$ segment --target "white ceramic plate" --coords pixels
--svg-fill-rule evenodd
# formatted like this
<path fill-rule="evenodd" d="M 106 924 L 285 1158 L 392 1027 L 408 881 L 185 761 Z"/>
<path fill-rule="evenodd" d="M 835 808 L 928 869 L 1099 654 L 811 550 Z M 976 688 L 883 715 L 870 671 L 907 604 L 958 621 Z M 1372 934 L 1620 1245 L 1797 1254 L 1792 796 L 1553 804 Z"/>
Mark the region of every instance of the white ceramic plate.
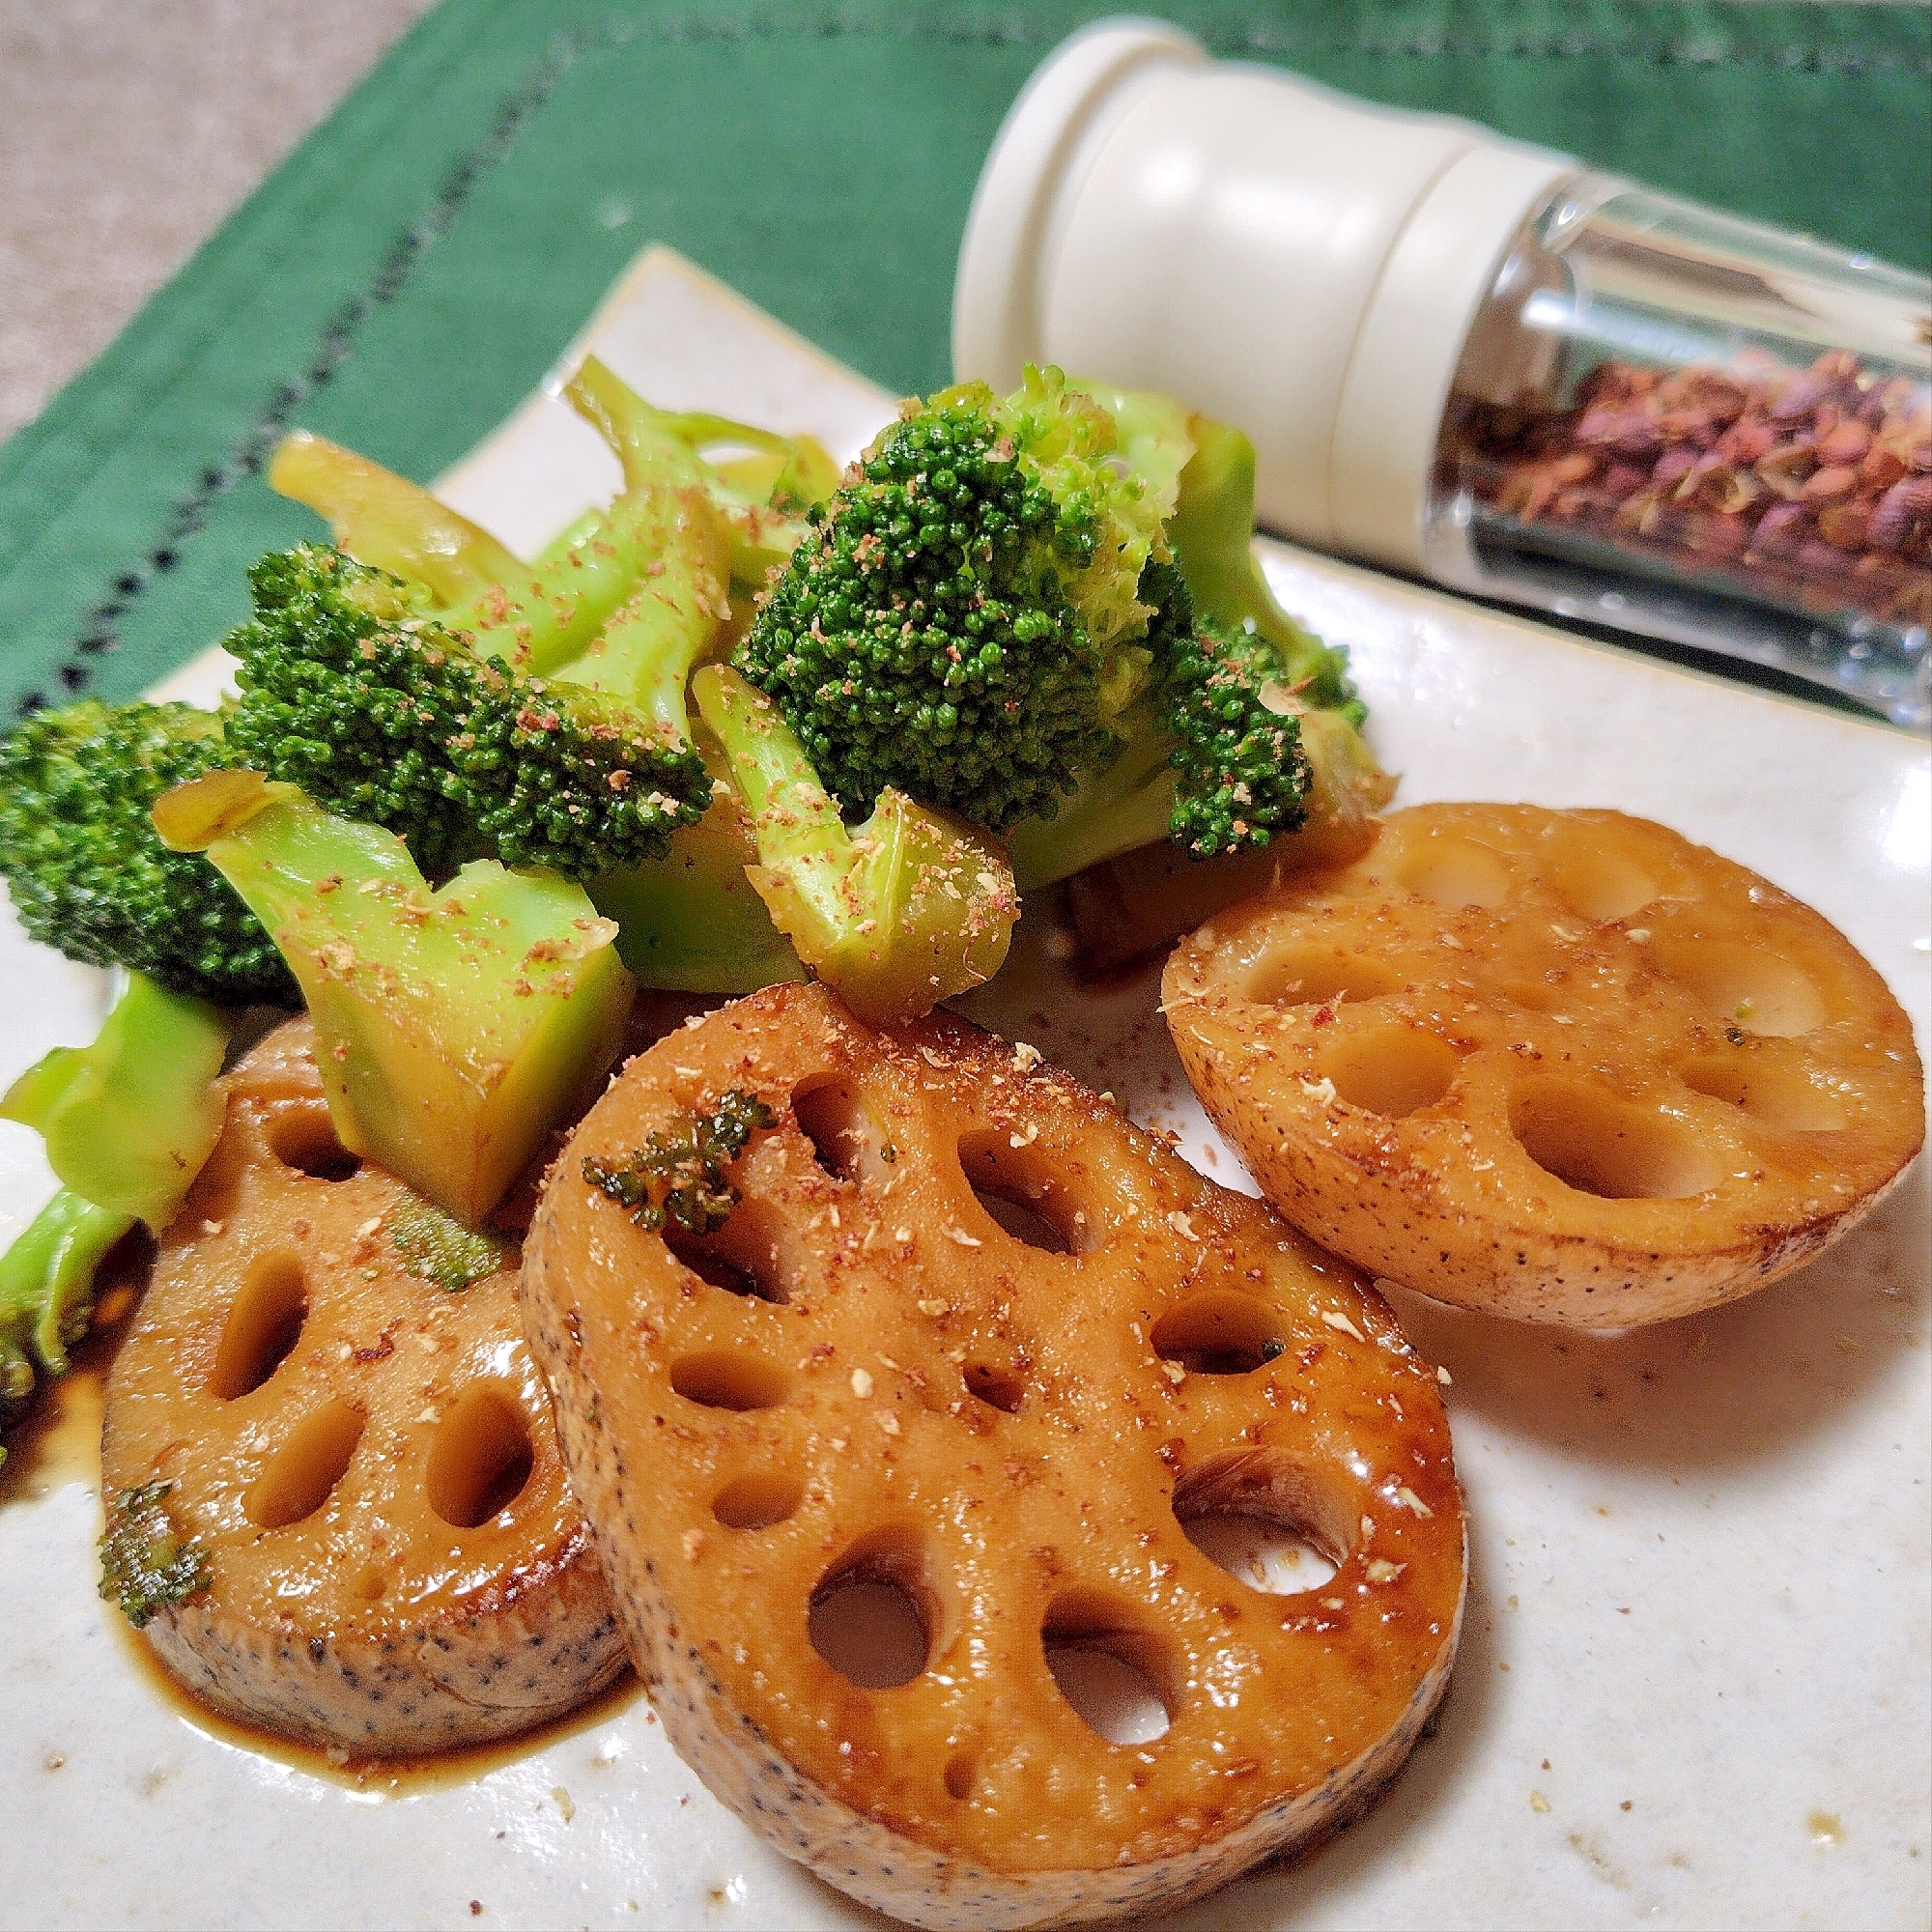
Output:
<path fill-rule="evenodd" d="M 1367 1820 L 1295 1868 L 1258 1875 L 1174 1920 L 1174 1925 L 1922 1926 L 1932 1918 L 1932 1672 L 1928 1672 L 1928 1479 L 1932 1466 L 1924 1163 L 1880 1213 L 1825 1262 L 1718 1314 L 1615 1338 L 1531 1332 L 1405 1301 L 1417 1342 L 1455 1378 L 1447 1395 L 1474 1537 L 1463 1651 L 1440 1725 Z M 226 1740 L 157 1695 L 95 1593 L 96 1490 L 27 1456 L 1 1506 L 0 1921 L 14 1924 L 850 1926 L 876 1921 L 760 1845 L 671 1754 L 641 1699 L 453 1785 L 353 1788 Z M 1932 783 L 1925 745 L 1884 728 L 1670 669 L 1311 555 L 1271 546 L 1266 560 L 1288 604 L 1353 652 L 1378 748 L 1410 802 L 1469 797 L 1617 807 L 1670 822 L 1817 905 L 1867 952 L 1927 1033 Z M 844 457 L 890 413 L 889 400 L 665 251 L 653 251 L 613 292 L 583 338 L 656 400 L 816 433 Z M 1172 1126 L 1207 1172 L 1243 1186 L 1239 1166 L 1203 1123 L 1154 1012 L 1151 977 L 1099 999 L 1074 990 L 1025 925 L 1012 966 L 970 1009 L 1118 1094 L 1138 1120 Z M 560 404 L 540 395 L 442 482 L 444 495 L 519 547 L 537 544 L 615 481 L 614 465 Z M 24 943 L 0 932 L 0 1078 L 98 1026 L 103 981 Z M 10 1239 L 51 1186 L 32 1136 L 10 1127 L 0 1143 L 0 1239 Z M 223 672 L 213 654 L 171 682 L 171 694 L 213 698 Z"/>

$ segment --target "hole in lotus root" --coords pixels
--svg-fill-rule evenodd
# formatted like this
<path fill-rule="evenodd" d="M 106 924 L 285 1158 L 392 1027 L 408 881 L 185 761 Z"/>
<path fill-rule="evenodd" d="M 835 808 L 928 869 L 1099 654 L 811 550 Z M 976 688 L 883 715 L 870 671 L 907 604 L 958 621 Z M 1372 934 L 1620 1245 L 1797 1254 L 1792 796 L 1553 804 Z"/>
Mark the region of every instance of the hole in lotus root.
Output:
<path fill-rule="evenodd" d="M 1843 1103 L 1801 1074 L 1791 1070 L 1716 1060 L 1693 1062 L 1680 1069 L 1681 1077 L 1691 1090 L 1727 1103 L 1775 1130 L 1805 1133 L 1842 1131 L 1848 1119 Z"/>
<path fill-rule="evenodd" d="M 908 1531 L 876 1530 L 851 1547 L 812 1591 L 808 1625 L 811 1643 L 823 1661 L 856 1686 L 870 1690 L 894 1689 L 910 1682 L 926 1668 L 938 1621 L 938 1606 L 921 1544 Z"/>
<path fill-rule="evenodd" d="M 949 1796 L 957 1802 L 964 1802 L 971 1794 L 977 1776 L 977 1759 L 975 1754 L 967 1751 L 953 1753 L 947 1761 L 943 1774 L 945 1788 Z"/>
<path fill-rule="evenodd" d="M 793 1092 L 792 1108 L 798 1125 L 812 1148 L 817 1163 L 828 1175 L 856 1183 L 888 1165 L 889 1142 L 875 1111 L 859 1088 L 849 1080 L 830 1077 L 803 1083 Z"/>
<path fill-rule="evenodd" d="M 1081 1589 L 1063 1593 L 1049 1607 L 1041 1628 L 1046 1665 L 1070 1708 L 1101 1738 L 1116 1745 L 1141 1745 L 1156 1741 L 1169 1730 L 1178 1700 L 1172 1654 L 1163 1638 L 1138 1625 L 1133 1611 L 1094 1591 Z"/>
<path fill-rule="evenodd" d="M 346 1181 L 360 1169 L 360 1159 L 343 1146 L 336 1134 L 326 1104 L 307 1104 L 282 1108 L 270 1123 L 267 1135 L 271 1151 L 281 1163 L 313 1179 L 332 1182 Z"/>
<path fill-rule="evenodd" d="M 1581 1192 L 1607 1199 L 1682 1199 L 1702 1193 L 1721 1179 L 1722 1164 L 1687 1124 L 1658 1112 L 1632 1106 L 1591 1085 L 1547 1083 L 1520 1090 L 1513 1101 L 1511 1128 L 1532 1161 L 1559 1181 Z"/>
<path fill-rule="evenodd" d="M 290 1255 L 262 1256 L 249 1267 L 223 1326 L 209 1385 L 215 1397 L 228 1402 L 246 1395 L 266 1383 L 298 1344 L 307 1311 L 306 1290 L 300 1264 Z"/>
<path fill-rule="evenodd" d="M 1005 1234 L 1030 1247 L 1052 1254 L 1080 1254 L 1097 1247 L 1103 1232 L 1097 1215 L 1084 1198 L 1076 1198 L 1061 1173 L 1030 1146 L 1012 1147 L 1013 1133 L 990 1130 L 967 1135 L 958 1143 L 958 1156 L 967 1180 L 987 1215 Z"/>
<path fill-rule="evenodd" d="M 788 1520 L 800 1506 L 805 1492 L 801 1477 L 786 1471 L 760 1471 L 742 1476 L 727 1484 L 713 1499 L 713 1515 L 722 1525 L 735 1530 L 750 1531 L 770 1527 Z"/>
<path fill-rule="evenodd" d="M 738 1295 L 784 1304 L 791 1299 L 780 1265 L 780 1253 L 773 1236 L 775 1224 L 760 1203 L 741 1201 L 721 1228 L 707 1236 L 697 1237 L 668 1220 L 661 1233 L 676 1260 L 706 1283 Z"/>
<path fill-rule="evenodd" d="M 1320 1057 L 1319 1067 L 1344 1102 L 1390 1119 L 1400 1119 L 1441 1100 L 1454 1083 L 1461 1065 L 1456 1051 L 1436 1036 L 1414 1028 L 1384 1026 L 1338 1039 Z"/>
<path fill-rule="evenodd" d="M 1594 922 L 1625 920 L 1657 897 L 1658 884 L 1645 870 L 1621 853 L 1595 849 L 1573 839 L 1559 849 L 1546 876 L 1558 896 L 1575 914 Z"/>
<path fill-rule="evenodd" d="M 1294 1595 L 1328 1582 L 1348 1553 L 1351 1543 L 1348 1511 L 1324 1500 L 1302 1467 L 1272 1451 L 1243 1450 L 1209 1458 L 1181 1476 L 1175 1489 L 1173 1511 L 1189 1542 L 1239 1582 L 1268 1595 Z"/>
<path fill-rule="evenodd" d="M 1251 1295 L 1229 1292 L 1211 1292 L 1194 1296 L 1163 1314 L 1151 1326 L 1151 1345 L 1161 1358 L 1177 1363 L 1191 1374 L 1228 1376 L 1247 1374 L 1276 1359 L 1283 1352 L 1286 1338 L 1275 1312 Z"/>
<path fill-rule="evenodd" d="M 743 1411 L 778 1406 L 788 1397 L 791 1379 L 784 1370 L 744 1350 L 716 1350 L 682 1357 L 673 1363 L 668 1376 L 674 1392 L 690 1401 L 707 1407 Z"/>
<path fill-rule="evenodd" d="M 262 1529 L 276 1529 L 303 1520 L 323 1506 L 347 1469 L 362 1433 L 367 1417 L 343 1400 L 334 1399 L 301 1419 L 270 1459 L 247 1493 L 243 1507 L 248 1520 Z"/>
<path fill-rule="evenodd" d="M 1401 990 L 1404 981 L 1394 971 L 1375 958 L 1333 949 L 1300 946 L 1268 951 L 1249 972 L 1240 989 L 1242 996 L 1257 1003 L 1291 1006 L 1327 1004 L 1338 1000 L 1368 1001 Z"/>
<path fill-rule="evenodd" d="M 981 1362 L 969 1362 L 962 1371 L 962 1379 L 967 1391 L 979 1401 L 1006 1413 L 1017 1412 L 1026 1392 L 1026 1378 L 1019 1369 Z"/>
<path fill-rule="evenodd" d="M 433 1512 L 454 1528 L 476 1528 L 510 1507 L 528 1480 L 534 1462 L 527 1421 L 522 1408 L 508 1390 L 480 1381 L 466 1388 L 448 1407 L 437 1429 L 425 1470 L 425 1490 Z"/>
<path fill-rule="evenodd" d="M 1657 956 L 1664 971 L 1684 985 L 1720 1020 L 1751 1034 L 1780 1037 L 1798 1037 L 1817 1027 L 1826 1017 L 1825 1004 L 1815 985 L 1799 968 L 1775 954 L 1739 942 L 1685 941 L 1658 945 Z"/>
<path fill-rule="evenodd" d="M 1406 858 L 1396 881 L 1402 890 L 1450 908 L 1494 908 L 1504 903 L 1509 894 L 1510 872 L 1501 858 L 1491 849 L 1465 838 L 1435 838 Z"/>

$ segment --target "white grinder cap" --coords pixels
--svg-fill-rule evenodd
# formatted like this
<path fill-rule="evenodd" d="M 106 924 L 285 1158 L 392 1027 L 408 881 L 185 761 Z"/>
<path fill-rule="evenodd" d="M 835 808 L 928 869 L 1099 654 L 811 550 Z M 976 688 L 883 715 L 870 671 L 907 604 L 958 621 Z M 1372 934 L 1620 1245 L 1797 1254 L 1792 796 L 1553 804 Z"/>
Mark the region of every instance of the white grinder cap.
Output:
<path fill-rule="evenodd" d="M 1270 68 L 1210 61 L 1197 41 L 1161 22 L 1115 18 L 1077 32 L 1036 71 L 1008 116 L 979 181 L 962 245 L 952 311 L 954 374 L 1011 389 L 1029 360 L 1124 386 L 1159 390 L 1246 432 L 1257 447 L 1259 519 L 1298 540 L 1417 571 L 1438 430 L 1465 336 L 1518 230 L 1577 161 L 1508 141 L 1472 123 L 1367 105 Z"/>

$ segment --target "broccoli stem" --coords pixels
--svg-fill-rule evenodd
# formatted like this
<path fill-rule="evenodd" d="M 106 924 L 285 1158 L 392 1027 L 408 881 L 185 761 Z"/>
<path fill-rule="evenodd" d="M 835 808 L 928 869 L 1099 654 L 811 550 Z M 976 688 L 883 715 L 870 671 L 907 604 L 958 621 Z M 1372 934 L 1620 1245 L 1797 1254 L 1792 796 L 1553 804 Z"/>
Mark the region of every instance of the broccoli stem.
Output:
<path fill-rule="evenodd" d="M 615 930 L 579 888 L 552 872 L 508 870 L 494 861 L 474 862 L 432 893 L 402 840 L 380 828 L 332 817 L 292 786 L 270 783 L 253 772 L 215 772 L 167 794 L 156 807 L 156 826 L 171 848 L 204 851 L 267 926 L 301 987 L 316 1032 L 316 1054 L 337 1132 L 348 1149 L 374 1159 L 469 1225 L 479 1223 L 609 1066 L 620 1040 L 634 986 L 611 945 Z"/>
<path fill-rule="evenodd" d="M 96 1206 L 62 1187 L 0 1258 L 0 1432 L 10 1427 L 23 1411 L 36 1386 L 37 1371 L 57 1378 L 68 1373 L 68 1350 L 85 1335 L 92 1315 L 94 1279 L 100 1263 L 134 1224 L 134 1216 Z"/>
<path fill-rule="evenodd" d="M 1179 492 L 1166 533 L 1200 615 L 1228 631 L 1251 630 L 1273 648 L 1279 682 L 1294 688 L 1307 707 L 1338 710 L 1357 729 L 1367 713 L 1347 676 L 1347 655 L 1303 629 L 1277 602 L 1253 548 L 1256 454 L 1251 440 L 1239 431 L 1198 414 L 1189 420 L 1195 452 L 1181 472 Z"/>
<path fill-rule="evenodd" d="M 1010 870 L 999 846 L 981 830 L 887 788 L 863 825 L 849 829 L 775 704 L 734 670 L 714 665 L 700 669 L 692 685 L 701 716 L 724 749 L 753 824 L 760 863 L 747 874 L 802 962 L 835 989 L 859 1018 L 872 1024 L 907 1019 L 990 978 L 1004 960 L 1017 910 Z"/>
<path fill-rule="evenodd" d="M 837 475 L 823 448 L 809 438 L 791 439 L 709 413 L 663 412 L 641 399 L 598 358 L 586 357 L 565 390 L 565 399 L 604 439 L 622 466 L 627 493 L 653 487 L 704 489 L 725 524 L 730 542 L 729 577 L 753 590 L 762 586 L 769 570 L 784 565 L 806 529 L 794 510 L 829 496 Z M 733 481 L 702 458 L 703 448 L 736 444 L 779 459 L 761 495 Z"/>
<path fill-rule="evenodd" d="M 295 431 L 275 449 L 267 478 L 277 493 L 311 507 L 329 522 L 336 544 L 359 560 L 427 586 L 442 606 L 462 605 L 492 585 L 515 585 L 531 576 L 528 568 L 493 536 L 415 484 L 351 450 L 303 431 Z"/>
<path fill-rule="evenodd" d="M 633 703 L 684 743 L 691 739 L 687 690 L 692 669 L 713 646 L 730 612 L 726 592 L 730 547 L 724 522 L 704 491 L 695 486 L 676 488 L 643 484 L 629 493 L 637 530 L 653 561 L 629 600 L 614 611 L 597 638 L 551 674 L 555 685 L 574 684 L 607 692 Z"/>
<path fill-rule="evenodd" d="M 268 478 L 279 493 L 307 505 L 328 520 L 336 545 L 361 563 L 390 572 L 430 591 L 448 629 L 462 634 L 474 650 L 539 675 L 588 642 L 634 586 L 651 560 L 650 532 L 633 530 L 620 503 L 582 518 L 546 551 L 539 566 L 526 565 L 493 536 L 419 486 L 327 440 L 297 431 L 277 448 Z"/>
<path fill-rule="evenodd" d="M 0 1116 L 33 1127 L 43 1135 L 49 1162 L 64 1186 L 86 1203 L 145 1222 L 156 1234 L 165 1227 L 215 1143 L 225 1115 L 225 1096 L 215 1084 L 231 1030 L 229 1017 L 204 1002 L 167 991 L 142 974 L 130 974 L 127 988 L 89 1047 L 54 1049 L 15 1080 L 0 1101 Z"/>
<path fill-rule="evenodd" d="M 1008 848 L 1017 888 L 1023 895 L 1128 850 L 1168 838 L 1176 803 L 1178 776 L 1170 755 L 1175 742 L 1154 718 L 1151 700 L 1144 696 L 1117 722 L 1125 739 L 1112 761 L 1083 774 L 1051 818 L 1023 820 L 1009 834 Z"/>
<path fill-rule="evenodd" d="M 0 1428 L 13 1420 L 32 1393 L 38 1369 L 55 1378 L 68 1372 L 67 1350 L 88 1330 L 98 1264 L 139 1219 L 157 1234 L 170 1221 L 219 1136 L 226 1105 L 217 1078 L 232 1024 L 226 1015 L 200 1001 L 169 992 L 135 973 L 91 1045 L 54 1049 L 20 1076 L 0 1099 L 0 1115 L 39 1130 L 61 1187 L 0 1259 Z"/>
<path fill-rule="evenodd" d="M 754 826 L 728 776 L 728 765 L 714 744 L 707 746 L 723 782 L 715 787 L 711 806 L 697 822 L 677 831 L 664 858 L 589 881 L 587 890 L 598 910 L 618 923 L 616 946 L 622 960 L 642 984 L 660 989 L 738 996 L 770 984 L 804 977 L 798 958 L 746 873 L 759 863 Z"/>

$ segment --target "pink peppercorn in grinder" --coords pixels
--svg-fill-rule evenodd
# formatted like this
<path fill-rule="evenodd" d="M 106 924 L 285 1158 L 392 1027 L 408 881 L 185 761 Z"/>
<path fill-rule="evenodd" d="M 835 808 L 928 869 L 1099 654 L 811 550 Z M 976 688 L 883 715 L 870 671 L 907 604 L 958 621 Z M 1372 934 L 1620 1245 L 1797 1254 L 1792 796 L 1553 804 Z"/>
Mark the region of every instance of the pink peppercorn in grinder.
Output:
<path fill-rule="evenodd" d="M 1246 430 L 1258 447 L 1258 514 L 1282 534 L 1472 592 L 1747 659 L 1827 685 L 1916 728 L 1932 724 L 1932 282 L 1908 271 L 1663 195 L 1460 121 L 1369 106 L 1269 68 L 1212 62 L 1191 38 L 1158 21 L 1109 20 L 1076 33 L 1035 74 L 1009 115 L 980 180 L 962 246 L 952 319 L 955 373 L 1010 388 L 1029 360 L 1171 394 Z"/>

